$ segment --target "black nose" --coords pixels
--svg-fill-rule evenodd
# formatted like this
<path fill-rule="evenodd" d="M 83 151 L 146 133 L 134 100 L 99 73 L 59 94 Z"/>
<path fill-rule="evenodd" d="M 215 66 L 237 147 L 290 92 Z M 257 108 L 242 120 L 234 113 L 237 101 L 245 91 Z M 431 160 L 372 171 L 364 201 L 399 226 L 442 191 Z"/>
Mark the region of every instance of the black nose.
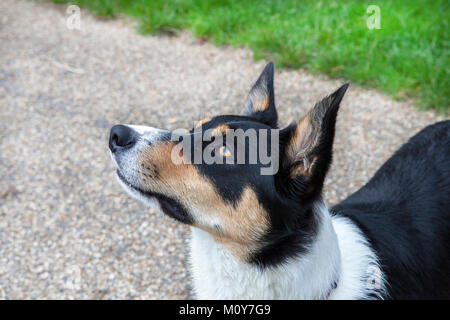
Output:
<path fill-rule="evenodd" d="M 116 125 L 111 128 L 109 142 L 109 147 L 112 152 L 114 152 L 132 147 L 136 141 L 136 134 L 134 130 L 127 126 L 123 125 Z"/>

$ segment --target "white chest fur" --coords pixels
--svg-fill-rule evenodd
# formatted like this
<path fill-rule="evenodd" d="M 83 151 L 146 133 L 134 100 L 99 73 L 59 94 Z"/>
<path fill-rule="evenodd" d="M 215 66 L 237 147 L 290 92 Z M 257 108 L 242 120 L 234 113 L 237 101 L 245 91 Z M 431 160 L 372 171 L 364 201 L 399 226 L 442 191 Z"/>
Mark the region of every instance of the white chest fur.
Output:
<path fill-rule="evenodd" d="M 316 206 L 322 215 L 321 223 L 317 237 L 310 247 L 308 252 L 279 266 L 262 270 L 253 265 L 239 261 L 220 245 L 216 243 L 208 233 L 196 228 L 192 228 L 191 249 L 190 263 L 196 297 L 200 299 L 348 299 L 364 299 L 371 293 L 382 291 L 384 284 L 381 271 L 378 266 L 376 256 L 359 230 L 350 220 L 342 217 L 335 217 L 331 218 L 324 204 Z M 337 288 L 328 295 L 335 279 L 339 279 Z"/>

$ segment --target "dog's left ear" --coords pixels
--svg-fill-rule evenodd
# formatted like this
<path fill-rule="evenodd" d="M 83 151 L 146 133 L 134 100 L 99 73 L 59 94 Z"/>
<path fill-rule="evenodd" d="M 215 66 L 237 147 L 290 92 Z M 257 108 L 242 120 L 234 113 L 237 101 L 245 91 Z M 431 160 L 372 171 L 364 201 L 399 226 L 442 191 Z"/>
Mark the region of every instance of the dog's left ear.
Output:
<path fill-rule="evenodd" d="M 281 171 L 283 182 L 279 184 L 295 197 L 306 200 L 313 199 L 320 196 L 327 171 L 331 163 L 332 157 L 332 149 L 335 131 L 335 124 L 340 103 L 349 85 L 345 84 L 336 91 L 319 102 L 310 110 L 306 116 L 299 121 L 282 130 L 280 134 L 281 142 Z"/>
<path fill-rule="evenodd" d="M 265 68 L 252 88 L 249 93 L 245 107 L 242 113 L 242 115 L 254 118 L 272 127 L 276 127 L 278 118 L 275 106 L 274 91 L 274 67 L 271 61 Z"/>

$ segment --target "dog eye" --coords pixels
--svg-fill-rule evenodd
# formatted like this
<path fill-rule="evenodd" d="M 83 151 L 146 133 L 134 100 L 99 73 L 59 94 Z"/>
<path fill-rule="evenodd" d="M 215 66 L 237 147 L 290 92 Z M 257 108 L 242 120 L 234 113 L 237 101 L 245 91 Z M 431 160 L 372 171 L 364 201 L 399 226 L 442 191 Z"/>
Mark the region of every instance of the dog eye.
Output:
<path fill-rule="evenodd" d="M 223 146 L 219 148 L 218 153 L 222 156 L 227 157 L 231 156 L 231 152 L 224 146 Z"/>

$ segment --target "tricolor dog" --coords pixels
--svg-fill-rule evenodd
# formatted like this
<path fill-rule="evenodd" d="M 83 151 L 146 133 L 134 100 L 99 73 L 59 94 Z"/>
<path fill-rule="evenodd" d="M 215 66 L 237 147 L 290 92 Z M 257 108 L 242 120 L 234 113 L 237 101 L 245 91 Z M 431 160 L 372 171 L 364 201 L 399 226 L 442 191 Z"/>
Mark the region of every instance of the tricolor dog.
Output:
<path fill-rule="evenodd" d="M 318 103 L 301 119 L 285 128 L 278 128 L 273 85 L 273 64 L 268 64 L 250 92 L 241 115 L 222 115 L 199 121 L 195 127 L 174 139 L 174 132 L 141 126 L 117 125 L 111 129 L 109 145 L 120 182 L 128 193 L 169 216 L 192 227 L 190 262 L 196 296 L 201 299 L 401 299 L 450 298 L 450 121 L 441 122 L 428 127 L 413 137 L 386 162 L 366 185 L 333 208 L 328 208 L 322 197 L 324 180 L 331 163 L 335 125 L 339 107 L 348 85 L 344 85 Z M 246 135 L 243 139 L 226 139 L 237 132 Z M 272 173 L 263 171 L 272 166 Z"/>

